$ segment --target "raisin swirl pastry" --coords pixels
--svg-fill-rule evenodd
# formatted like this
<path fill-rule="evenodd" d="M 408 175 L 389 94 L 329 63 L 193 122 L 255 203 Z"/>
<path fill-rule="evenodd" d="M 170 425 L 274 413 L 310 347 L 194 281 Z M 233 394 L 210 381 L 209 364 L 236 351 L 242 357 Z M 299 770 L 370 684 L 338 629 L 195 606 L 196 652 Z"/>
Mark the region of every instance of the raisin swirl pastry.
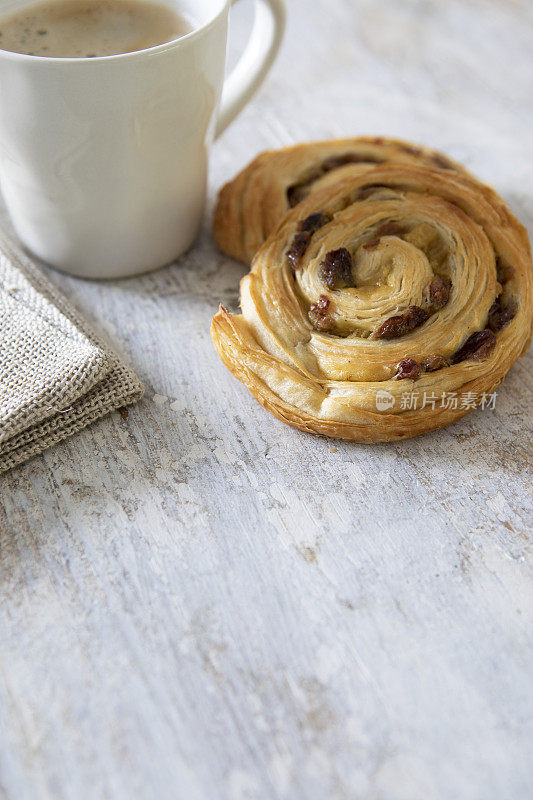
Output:
<path fill-rule="evenodd" d="M 463 167 L 438 152 L 422 146 L 398 140 L 380 137 L 359 137 L 355 138 L 307 143 L 261 154 L 233 180 L 224 186 L 219 195 L 214 222 L 214 237 L 220 251 L 250 265 L 254 255 L 285 214 L 313 192 L 318 191 L 350 175 L 358 174 L 381 163 L 392 161 L 416 165 L 423 165 L 465 172 Z"/>
<path fill-rule="evenodd" d="M 494 191 L 463 174 L 411 165 L 385 164 L 316 192 L 289 212 L 255 257 L 251 271 L 241 282 L 241 315 L 230 315 L 222 306 L 212 322 L 212 337 L 223 362 L 267 410 L 298 429 L 363 442 L 389 441 L 410 437 L 444 426 L 467 413 L 468 405 L 440 402 L 444 395 L 480 397 L 499 385 L 515 360 L 526 351 L 532 335 L 533 269 L 527 233 Z M 435 398 L 432 403 L 403 403 L 404 394 Z M 378 392 L 387 400 L 385 409 L 377 403 Z"/>

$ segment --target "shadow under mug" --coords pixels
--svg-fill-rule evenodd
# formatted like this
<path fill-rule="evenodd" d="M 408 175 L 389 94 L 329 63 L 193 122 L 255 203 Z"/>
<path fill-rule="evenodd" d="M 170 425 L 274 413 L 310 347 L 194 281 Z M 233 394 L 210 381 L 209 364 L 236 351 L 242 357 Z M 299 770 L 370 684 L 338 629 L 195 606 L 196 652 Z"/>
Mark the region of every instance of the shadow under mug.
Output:
<path fill-rule="evenodd" d="M 67 273 L 87 278 L 119 278 L 151 271 L 173 261 L 191 246 L 199 231 L 205 206 L 208 154 L 213 141 L 237 115 L 263 81 L 279 49 L 285 25 L 284 0 L 255 0 L 255 21 L 249 43 L 230 77 L 224 82 L 230 0 L 174 0 L 179 10 L 194 22 L 192 32 L 172 42 L 133 53 L 86 59 L 43 58 L 0 50 L 0 183 L 4 200 L 17 233 L 24 245 L 40 259 Z M 0 0 L 0 16 L 31 4 L 26 0 Z"/>

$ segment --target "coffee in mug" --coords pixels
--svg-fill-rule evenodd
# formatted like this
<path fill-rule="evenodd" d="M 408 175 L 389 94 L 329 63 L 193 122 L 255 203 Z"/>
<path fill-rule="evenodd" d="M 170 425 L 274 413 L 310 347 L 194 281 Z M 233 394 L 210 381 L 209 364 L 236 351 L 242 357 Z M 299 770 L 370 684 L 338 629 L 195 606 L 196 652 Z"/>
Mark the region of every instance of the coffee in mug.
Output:
<path fill-rule="evenodd" d="M 179 38 L 193 30 L 190 22 L 171 7 L 148 0 L 46 0 L 0 17 L 0 49 L 23 54 L 53 58 L 93 58 L 135 52 L 163 44 Z"/>

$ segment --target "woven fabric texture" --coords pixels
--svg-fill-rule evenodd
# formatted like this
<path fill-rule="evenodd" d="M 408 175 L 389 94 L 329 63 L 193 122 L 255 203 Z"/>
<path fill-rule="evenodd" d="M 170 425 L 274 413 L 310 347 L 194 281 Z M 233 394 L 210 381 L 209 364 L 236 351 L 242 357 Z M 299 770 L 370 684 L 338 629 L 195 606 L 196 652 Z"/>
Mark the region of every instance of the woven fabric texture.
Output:
<path fill-rule="evenodd" d="M 10 239 L 0 233 L 0 474 L 39 453 L 112 411 L 136 402 L 143 395 L 143 387 L 134 373 L 94 335 L 77 313 Z"/>

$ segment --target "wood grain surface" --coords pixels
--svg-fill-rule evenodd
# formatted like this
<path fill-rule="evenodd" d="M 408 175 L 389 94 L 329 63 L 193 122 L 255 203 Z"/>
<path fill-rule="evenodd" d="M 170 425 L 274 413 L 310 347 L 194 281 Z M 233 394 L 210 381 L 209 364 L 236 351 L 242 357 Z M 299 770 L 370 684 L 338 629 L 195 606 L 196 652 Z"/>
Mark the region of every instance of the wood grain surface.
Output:
<path fill-rule="evenodd" d="M 99 285 L 49 274 L 93 324 L 132 363 L 148 387 L 146 398 L 125 417 L 114 415 L 0 479 L 0 796 L 11 800 L 86 799 L 139 800 L 527 800 L 533 796 L 532 735 L 531 425 L 532 355 L 517 363 L 498 393 L 495 410 L 477 411 L 443 431 L 400 444 L 366 447 L 299 434 L 268 415 L 219 362 L 209 337 L 210 319 L 220 301 L 234 309 L 243 268 L 214 251 L 208 220 L 198 245 L 175 265 L 140 279 Z M 397 135 L 438 147 L 496 186 L 533 233 L 532 86 L 533 5 L 526 0 L 289 0 L 289 29 L 283 51 L 264 89 L 213 149 L 209 207 L 219 186 L 260 150 L 307 139 L 369 133 Z M 246 36 L 250 10 L 244 0 L 235 10 L 232 52 Z"/>

